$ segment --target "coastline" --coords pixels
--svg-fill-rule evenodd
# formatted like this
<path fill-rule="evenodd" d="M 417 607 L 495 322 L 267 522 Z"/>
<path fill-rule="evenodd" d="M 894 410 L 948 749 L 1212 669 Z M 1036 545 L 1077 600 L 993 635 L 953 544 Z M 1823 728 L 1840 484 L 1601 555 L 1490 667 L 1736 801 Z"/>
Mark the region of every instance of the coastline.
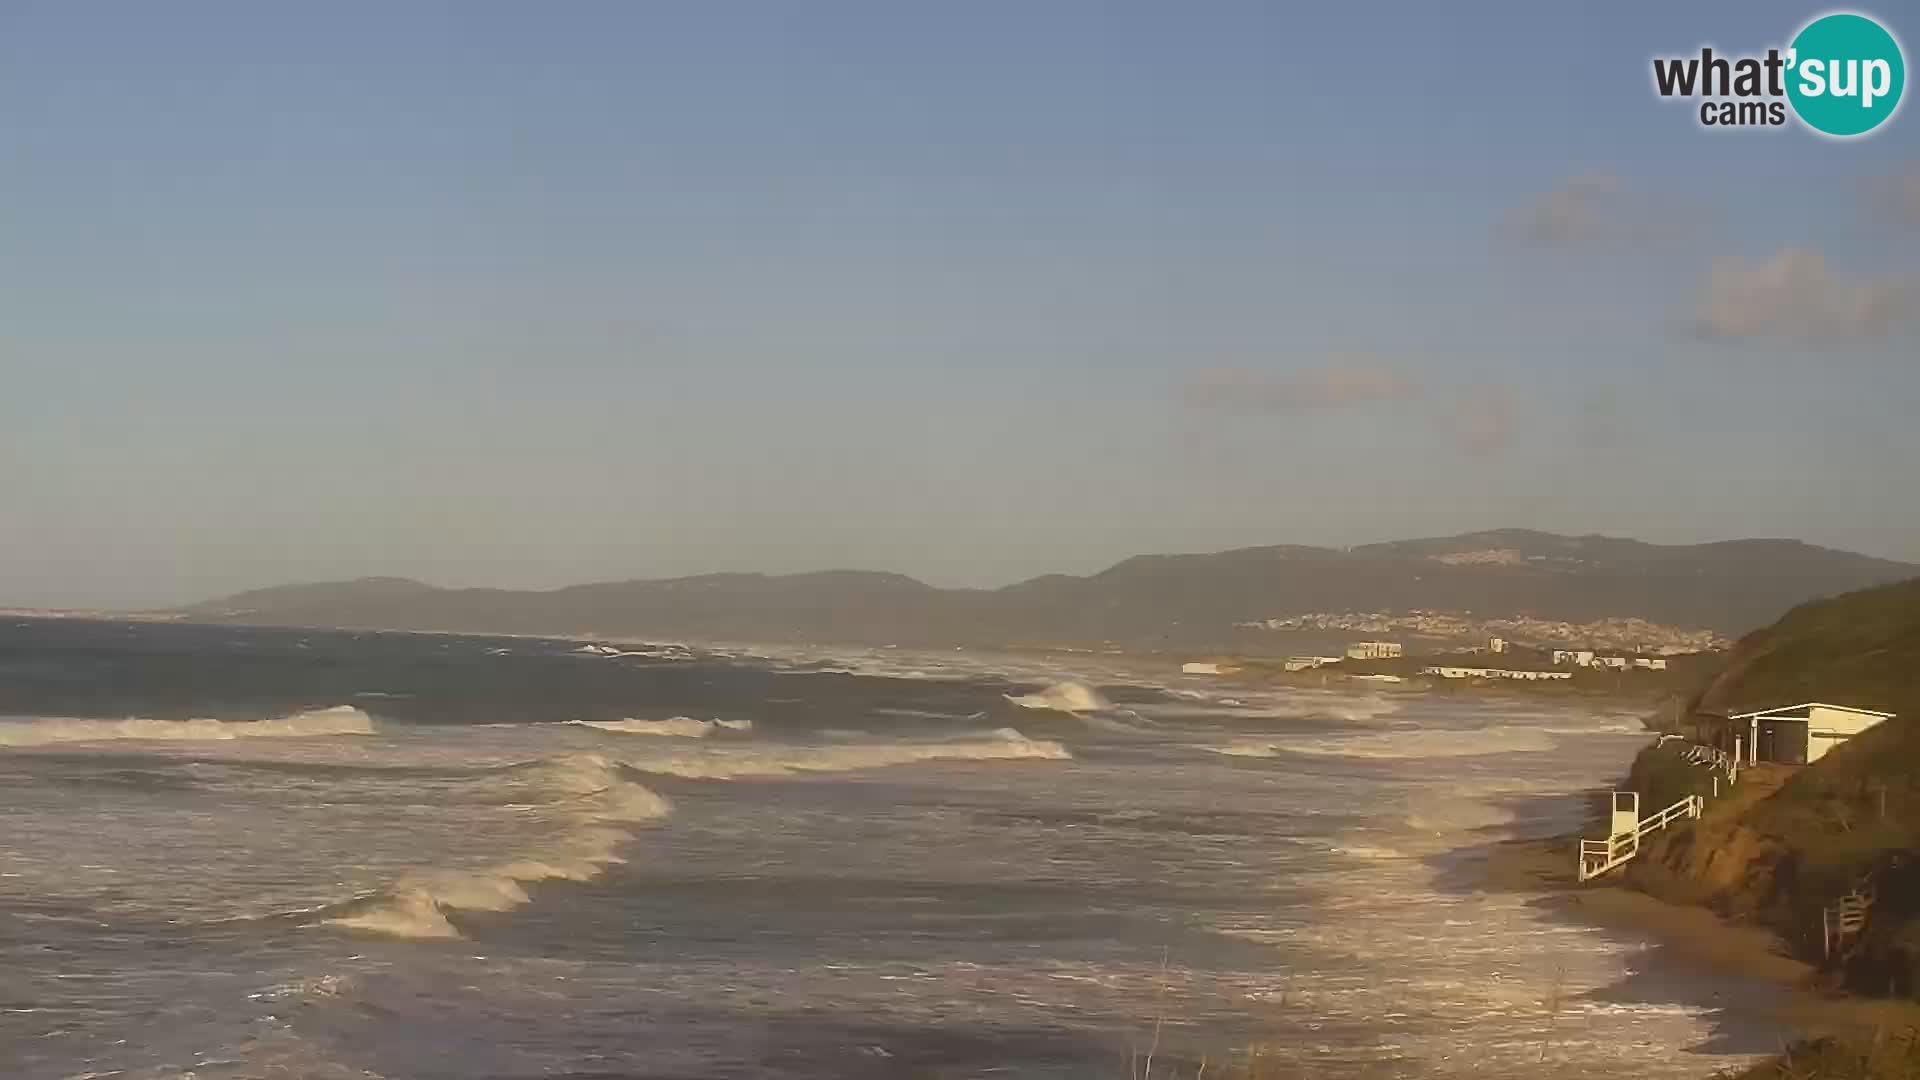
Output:
<path fill-rule="evenodd" d="M 1849 1039 L 1871 1039 L 1881 1032 L 1920 1028 L 1920 1001 L 1855 996 L 1829 987 L 1816 967 L 1789 955 L 1773 932 L 1760 927 L 1729 922 L 1708 908 L 1667 902 L 1618 882 L 1578 884 L 1572 872 L 1571 837 L 1499 841 L 1486 848 L 1478 886 L 1486 890 L 1534 894 L 1537 904 L 1571 921 L 1646 938 L 1663 959 L 1677 966 L 1770 989 L 1775 993 L 1729 998 L 1718 1003 L 1732 1019 L 1779 1028 L 1780 1049 L 1797 1040 L 1831 1036 Z"/>

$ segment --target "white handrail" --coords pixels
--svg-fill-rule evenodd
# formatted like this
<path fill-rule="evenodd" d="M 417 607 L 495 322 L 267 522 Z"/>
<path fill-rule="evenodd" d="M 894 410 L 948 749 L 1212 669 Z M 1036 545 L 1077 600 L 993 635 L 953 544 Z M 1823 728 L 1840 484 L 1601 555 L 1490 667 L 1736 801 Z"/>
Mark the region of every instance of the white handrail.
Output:
<path fill-rule="evenodd" d="M 1688 795 L 1649 818 L 1642 820 L 1635 829 L 1611 835 L 1604 840 L 1581 840 L 1577 877 L 1582 882 L 1605 873 L 1638 855 L 1640 838 L 1681 818 L 1698 818 L 1704 809 L 1704 798 L 1697 795 Z"/>

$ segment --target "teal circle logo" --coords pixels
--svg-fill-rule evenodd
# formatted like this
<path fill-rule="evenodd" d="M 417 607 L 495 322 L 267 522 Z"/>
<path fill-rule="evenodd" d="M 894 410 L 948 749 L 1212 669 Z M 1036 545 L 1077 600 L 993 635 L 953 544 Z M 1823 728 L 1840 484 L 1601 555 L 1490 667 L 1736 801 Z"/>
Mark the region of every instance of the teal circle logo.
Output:
<path fill-rule="evenodd" d="M 1853 13 L 1834 13 L 1816 19 L 1800 31 L 1790 45 L 1787 94 L 1795 112 L 1809 127 L 1830 136 L 1847 137 L 1865 134 L 1889 119 L 1897 109 L 1904 89 L 1904 56 L 1897 40 L 1875 20 Z"/>

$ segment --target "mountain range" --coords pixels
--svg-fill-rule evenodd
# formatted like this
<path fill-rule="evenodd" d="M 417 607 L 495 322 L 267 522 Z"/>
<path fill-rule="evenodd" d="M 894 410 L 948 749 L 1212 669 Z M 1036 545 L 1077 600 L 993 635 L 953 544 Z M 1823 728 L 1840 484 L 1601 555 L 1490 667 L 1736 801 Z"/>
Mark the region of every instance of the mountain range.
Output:
<path fill-rule="evenodd" d="M 292 585 L 250 591 L 168 613 L 189 620 L 258 624 L 592 636 L 931 645 L 1258 646 L 1278 638 L 1242 625 L 1307 613 L 1459 612 L 1480 620 L 1523 616 L 1578 624 L 1610 619 L 1638 619 L 1662 626 L 1737 634 L 1768 623 L 1790 607 L 1813 598 L 1919 576 L 1920 567 L 1790 540 L 1753 539 L 1678 546 L 1510 529 L 1342 548 L 1281 545 L 1203 554 L 1141 555 L 1087 576 L 1046 575 L 996 589 L 943 589 L 894 573 L 843 570 L 783 575 L 732 573 L 579 585 L 540 591 L 476 588 L 447 589 L 397 577 Z"/>

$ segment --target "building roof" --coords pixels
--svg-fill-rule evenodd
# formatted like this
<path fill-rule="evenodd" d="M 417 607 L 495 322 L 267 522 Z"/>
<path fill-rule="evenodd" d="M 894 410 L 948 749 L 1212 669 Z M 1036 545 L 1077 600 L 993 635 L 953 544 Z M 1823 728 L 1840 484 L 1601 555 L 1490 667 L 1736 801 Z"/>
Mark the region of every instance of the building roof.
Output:
<path fill-rule="evenodd" d="M 1803 719 L 1807 717 L 1787 715 L 1797 713 L 1808 713 L 1814 708 L 1827 708 L 1864 715 L 1876 716 L 1882 719 L 1891 718 L 1895 713 L 1855 707 L 1816 702 L 1809 702 L 1790 706 L 1778 706 L 1768 709 L 1732 714 L 1728 719 L 1737 720 L 1746 720 L 1762 718 L 1793 719 Z"/>

